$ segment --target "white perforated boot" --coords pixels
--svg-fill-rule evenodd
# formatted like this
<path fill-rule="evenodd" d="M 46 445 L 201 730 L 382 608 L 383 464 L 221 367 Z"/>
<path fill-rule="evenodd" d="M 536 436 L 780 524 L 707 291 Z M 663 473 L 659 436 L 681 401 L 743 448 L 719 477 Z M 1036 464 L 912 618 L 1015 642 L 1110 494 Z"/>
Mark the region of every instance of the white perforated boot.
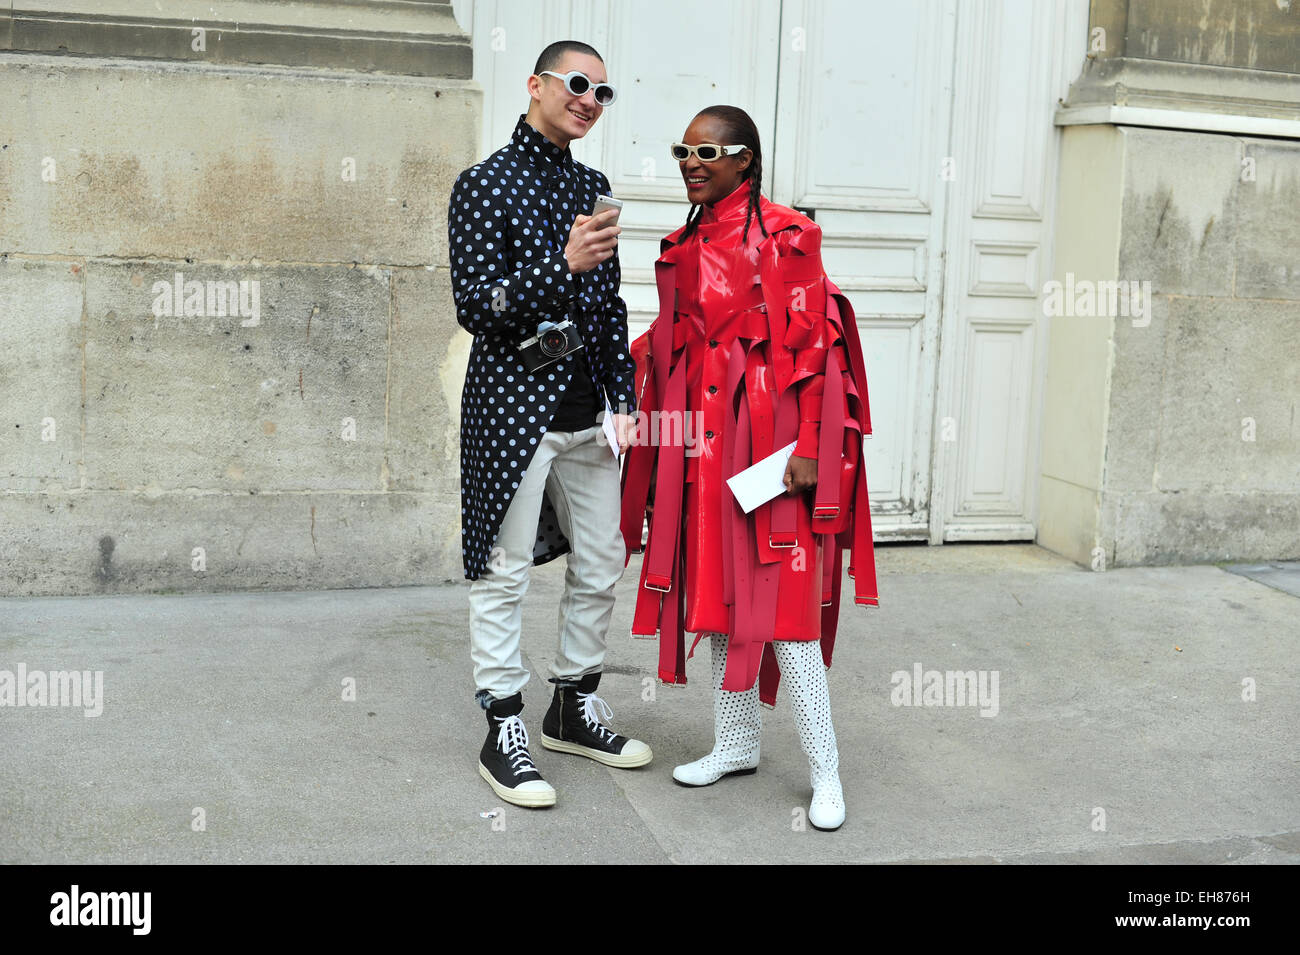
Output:
<path fill-rule="evenodd" d="M 838 770 L 838 750 L 832 722 L 826 673 L 819 641 L 775 641 L 773 645 L 781 672 L 789 689 L 801 743 L 810 763 L 810 777 L 813 793 L 807 820 L 818 830 L 837 830 L 845 821 L 845 805 Z"/>
<path fill-rule="evenodd" d="M 723 691 L 721 687 L 725 672 L 728 638 L 725 634 L 710 634 L 715 716 L 715 743 L 711 752 L 699 760 L 675 767 L 673 779 L 683 785 L 696 787 L 710 785 L 727 775 L 749 775 L 755 772 L 759 761 L 761 730 L 761 718 L 757 684 L 748 691 L 740 692 Z"/>

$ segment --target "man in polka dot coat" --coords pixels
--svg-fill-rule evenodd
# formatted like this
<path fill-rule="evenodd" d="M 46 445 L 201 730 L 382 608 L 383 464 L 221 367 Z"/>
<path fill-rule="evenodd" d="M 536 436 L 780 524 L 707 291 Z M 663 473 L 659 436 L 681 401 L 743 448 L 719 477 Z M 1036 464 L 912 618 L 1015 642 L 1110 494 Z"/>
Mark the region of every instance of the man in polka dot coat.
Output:
<path fill-rule="evenodd" d="M 543 721 L 543 746 L 620 767 L 644 766 L 653 755 L 645 743 L 614 733 L 600 721 L 613 715 L 595 692 L 603 664 L 606 634 L 625 557 L 619 528 L 620 490 L 618 459 L 604 439 L 600 420 L 607 408 L 634 411 L 634 364 L 627 350 L 626 306 L 620 297 L 615 213 L 590 216 L 597 195 L 611 195 L 605 175 L 573 160 L 568 143 L 585 135 L 615 95 L 597 51 L 577 41 L 561 41 L 544 50 L 528 80 L 529 110 L 517 123 L 510 143 L 458 177 L 449 204 L 450 263 L 458 323 L 474 335 L 461 406 L 462 539 L 465 574 L 470 581 L 470 638 L 478 702 L 487 710 L 488 734 L 480 754 L 479 773 L 502 799 L 524 807 L 553 805 L 556 795 L 532 761 L 522 719 L 522 689 L 530 676 L 520 657 L 521 604 L 531 566 L 568 554 L 551 704 Z M 538 334 L 539 322 L 563 322 L 567 317 L 576 325 L 583 347 L 530 372 L 519 347 Z M 626 450 L 631 418 L 621 413 L 613 417 L 622 450 Z"/>

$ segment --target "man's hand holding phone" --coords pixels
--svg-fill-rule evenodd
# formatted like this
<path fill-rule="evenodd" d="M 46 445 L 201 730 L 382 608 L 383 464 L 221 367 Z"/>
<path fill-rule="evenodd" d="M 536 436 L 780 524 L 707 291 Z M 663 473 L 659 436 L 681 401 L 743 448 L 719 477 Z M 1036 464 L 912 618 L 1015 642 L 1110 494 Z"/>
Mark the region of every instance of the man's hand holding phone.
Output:
<path fill-rule="evenodd" d="M 620 209 L 598 210 L 595 216 L 581 215 L 577 216 L 568 238 L 564 254 L 571 274 L 585 273 L 612 256 L 617 245 L 617 238 L 621 231 L 616 222 Z"/>

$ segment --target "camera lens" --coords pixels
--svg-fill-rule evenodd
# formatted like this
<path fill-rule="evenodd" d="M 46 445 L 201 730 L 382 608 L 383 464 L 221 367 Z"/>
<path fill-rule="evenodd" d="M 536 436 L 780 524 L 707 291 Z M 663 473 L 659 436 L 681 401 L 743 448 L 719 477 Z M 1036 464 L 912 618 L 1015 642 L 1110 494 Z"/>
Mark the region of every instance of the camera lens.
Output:
<path fill-rule="evenodd" d="M 563 332 L 552 328 L 539 336 L 539 345 L 542 352 L 548 357 L 556 357 L 563 354 L 567 340 Z"/>

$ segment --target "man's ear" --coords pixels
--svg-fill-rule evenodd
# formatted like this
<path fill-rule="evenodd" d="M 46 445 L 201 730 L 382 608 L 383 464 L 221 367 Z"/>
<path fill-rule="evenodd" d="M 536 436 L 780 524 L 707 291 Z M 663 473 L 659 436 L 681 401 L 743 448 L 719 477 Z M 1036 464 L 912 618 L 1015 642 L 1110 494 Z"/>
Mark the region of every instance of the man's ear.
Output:
<path fill-rule="evenodd" d="M 541 77 L 535 74 L 529 76 L 526 82 L 526 88 L 532 100 L 540 102 L 541 97 L 540 93 L 541 83 Z"/>

